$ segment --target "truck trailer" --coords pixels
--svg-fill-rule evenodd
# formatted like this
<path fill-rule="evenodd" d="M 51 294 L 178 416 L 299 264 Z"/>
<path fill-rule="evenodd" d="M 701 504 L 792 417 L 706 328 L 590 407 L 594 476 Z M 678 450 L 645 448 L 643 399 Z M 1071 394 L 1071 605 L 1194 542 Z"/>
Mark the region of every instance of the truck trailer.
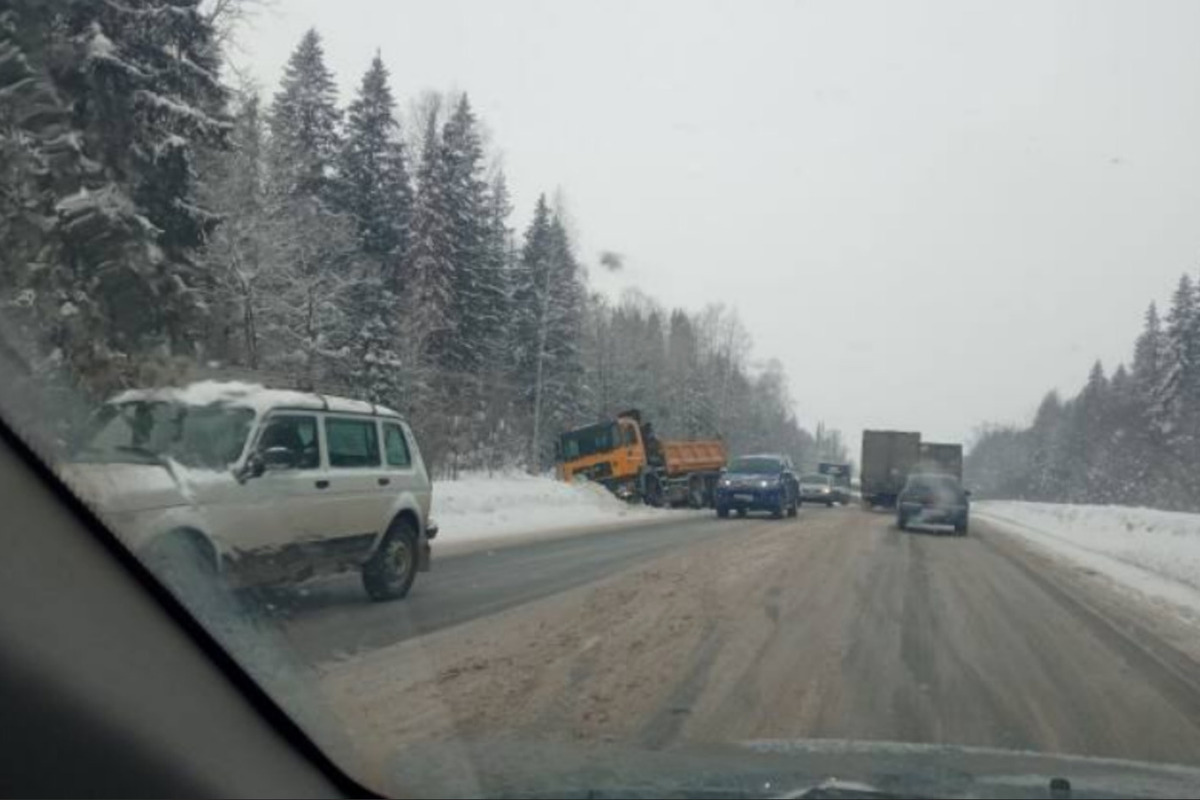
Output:
<path fill-rule="evenodd" d="M 909 476 L 919 464 L 921 457 L 921 435 L 917 432 L 867 430 L 863 432 L 860 466 L 860 490 L 864 507 L 869 508 L 878 506 L 894 508 L 898 497 Z"/>
<path fill-rule="evenodd" d="M 963 448 L 961 444 L 922 442 L 920 460 L 915 471 L 920 473 L 943 474 L 953 476 L 961 483 L 963 475 Z"/>

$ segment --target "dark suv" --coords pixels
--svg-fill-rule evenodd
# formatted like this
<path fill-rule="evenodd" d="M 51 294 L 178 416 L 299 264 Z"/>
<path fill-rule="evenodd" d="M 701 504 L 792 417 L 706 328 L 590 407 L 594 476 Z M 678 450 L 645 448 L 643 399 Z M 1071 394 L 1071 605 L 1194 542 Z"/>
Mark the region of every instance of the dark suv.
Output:
<path fill-rule="evenodd" d="M 912 474 L 898 498 L 898 527 L 905 531 L 911 523 L 952 524 L 957 535 L 966 535 L 969 521 L 969 491 L 965 491 L 956 477 L 942 474 Z"/>
<path fill-rule="evenodd" d="M 785 516 L 796 517 L 800 503 L 799 483 L 790 458 L 782 455 L 769 454 L 745 456 L 733 460 L 718 482 L 716 493 L 716 509 L 719 517 L 726 518 L 732 510 L 744 517 L 751 510 L 769 510 L 776 519 Z"/>

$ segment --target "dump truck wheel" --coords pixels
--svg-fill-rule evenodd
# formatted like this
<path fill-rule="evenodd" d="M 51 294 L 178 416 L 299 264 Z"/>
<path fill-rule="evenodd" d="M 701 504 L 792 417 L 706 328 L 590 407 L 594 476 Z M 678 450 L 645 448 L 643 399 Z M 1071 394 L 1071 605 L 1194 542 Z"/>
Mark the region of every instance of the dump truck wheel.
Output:
<path fill-rule="evenodd" d="M 646 480 L 645 504 L 657 508 L 663 505 L 662 487 L 657 476 L 649 476 Z"/>

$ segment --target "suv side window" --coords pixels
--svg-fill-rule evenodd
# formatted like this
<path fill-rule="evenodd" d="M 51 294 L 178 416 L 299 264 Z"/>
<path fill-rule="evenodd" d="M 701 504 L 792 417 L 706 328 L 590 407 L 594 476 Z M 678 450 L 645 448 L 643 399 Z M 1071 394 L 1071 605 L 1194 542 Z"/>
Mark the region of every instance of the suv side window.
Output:
<path fill-rule="evenodd" d="M 384 439 L 387 462 L 388 466 L 406 468 L 412 465 L 411 455 L 405 435 L 401 427 L 393 423 L 384 423 Z"/>
<path fill-rule="evenodd" d="M 258 441 L 257 448 L 260 453 L 273 448 L 285 448 L 294 454 L 294 469 L 316 469 L 320 467 L 320 447 L 317 428 L 317 418 L 313 416 L 289 414 L 272 415 L 266 423 Z"/>
<path fill-rule="evenodd" d="M 381 462 L 376 421 L 372 419 L 350 419 L 325 417 L 325 430 L 330 466 L 336 468 L 362 468 L 379 467 Z"/>

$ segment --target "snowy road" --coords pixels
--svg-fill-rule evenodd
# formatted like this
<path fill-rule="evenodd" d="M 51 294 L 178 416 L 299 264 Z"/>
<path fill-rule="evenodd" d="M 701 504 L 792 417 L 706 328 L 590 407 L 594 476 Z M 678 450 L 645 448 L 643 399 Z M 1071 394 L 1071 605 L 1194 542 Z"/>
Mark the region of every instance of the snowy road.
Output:
<path fill-rule="evenodd" d="M 712 518 L 696 519 L 686 511 L 679 522 L 655 520 L 618 529 L 605 527 L 594 533 L 574 528 L 563 539 L 499 544 L 508 546 L 492 550 L 473 550 L 444 557 L 438 555 L 441 538 L 435 544 L 434 570 L 419 576 L 412 595 L 403 603 L 375 604 L 367 601 L 358 578 L 345 578 L 308 587 L 303 596 L 291 591 L 272 598 L 288 621 L 288 635 L 307 662 L 336 659 L 498 613 L 531 601 L 547 598 L 640 565 L 671 550 L 708 540 L 727 531 L 728 525 Z"/>
<path fill-rule="evenodd" d="M 967 539 L 896 531 L 891 517 L 850 508 L 804 508 L 800 520 L 692 520 L 444 559 L 406 604 L 369 605 L 352 582 L 331 584 L 298 600 L 287 623 L 290 637 L 322 667 L 331 699 L 358 726 L 375 727 L 382 760 L 403 749 L 466 735 L 632 742 L 648 748 L 715 740 L 838 738 L 957 744 L 1200 764 L 1200 638 L 1187 622 L 1111 589 L 1091 571 L 1057 562 L 980 521 Z"/>

